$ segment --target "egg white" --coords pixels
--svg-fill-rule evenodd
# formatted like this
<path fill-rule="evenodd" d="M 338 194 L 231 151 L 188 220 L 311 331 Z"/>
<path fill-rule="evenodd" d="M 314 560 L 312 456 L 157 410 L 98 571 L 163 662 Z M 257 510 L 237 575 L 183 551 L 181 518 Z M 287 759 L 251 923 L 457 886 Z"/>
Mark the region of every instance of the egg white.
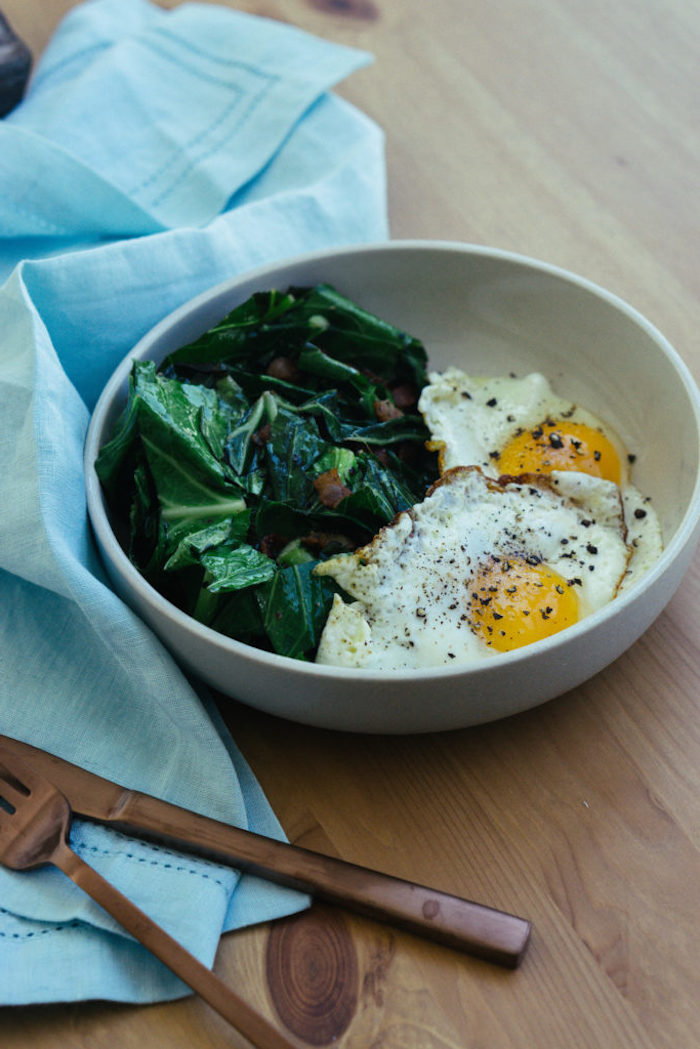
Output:
<path fill-rule="evenodd" d="M 571 419 L 604 432 L 617 451 L 624 474 L 627 466 L 627 456 L 619 437 L 590 412 L 554 393 L 545 377 L 538 372 L 524 376 L 474 377 L 453 366 L 442 373 L 431 373 L 429 383 L 422 391 L 418 406 L 431 435 L 431 443 L 439 451 L 441 470 L 461 465 L 478 465 L 490 476 L 499 476 L 498 458 L 505 445 L 520 431 L 534 428 L 548 419 Z"/>
<path fill-rule="evenodd" d="M 474 573 L 492 558 L 531 558 L 554 569 L 576 590 L 580 619 L 604 605 L 615 596 L 629 559 L 619 490 L 612 482 L 577 474 L 561 475 L 558 483 L 543 476 L 502 484 L 487 477 L 478 467 L 462 467 L 448 470 L 420 504 L 400 514 L 364 548 L 332 558 L 316 567 L 317 574 L 332 577 L 353 601 L 336 596 L 321 639 L 317 662 L 367 668 L 399 669 L 470 663 L 497 655 L 474 629 L 469 611 Z"/>
<path fill-rule="evenodd" d="M 429 383 L 422 391 L 418 406 L 431 435 L 431 445 L 438 453 L 441 471 L 464 465 L 478 465 L 488 476 L 499 477 L 499 454 L 518 432 L 538 426 L 548 419 L 570 419 L 602 432 L 614 447 L 621 466 L 620 490 L 624 509 L 624 518 L 632 553 L 622 588 L 627 588 L 649 569 L 662 553 L 663 541 L 659 521 L 649 499 L 643 496 L 631 481 L 628 452 L 616 431 L 588 410 L 557 395 L 541 373 L 533 373 L 523 376 L 475 377 L 453 366 L 442 373 L 431 373 Z M 560 476 L 565 471 L 557 471 L 552 476 Z"/>

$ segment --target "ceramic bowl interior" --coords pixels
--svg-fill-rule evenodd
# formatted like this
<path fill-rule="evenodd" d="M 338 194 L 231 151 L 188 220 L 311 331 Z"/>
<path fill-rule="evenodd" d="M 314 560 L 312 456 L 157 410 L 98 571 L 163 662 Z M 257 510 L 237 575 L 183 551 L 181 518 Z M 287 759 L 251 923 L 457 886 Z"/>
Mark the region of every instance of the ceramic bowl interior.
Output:
<path fill-rule="evenodd" d="M 610 664 L 646 630 L 674 593 L 689 564 L 700 533 L 700 396 L 688 369 L 664 337 L 632 307 L 584 279 L 532 259 L 495 250 L 448 242 L 404 241 L 318 253 L 265 267 L 212 289 L 163 319 L 128 355 L 107 384 L 91 419 L 85 456 L 88 508 L 95 536 L 114 588 L 160 637 L 185 670 L 227 695 L 279 716 L 317 726 L 358 732 L 403 733 L 453 729 L 505 717 L 563 694 Z M 589 408 L 613 426 L 636 458 L 633 477 L 636 486 L 651 498 L 663 528 L 665 547 L 662 557 L 643 579 L 602 610 L 553 637 L 477 665 L 401 672 L 384 672 L 320 666 L 262 652 L 225 637 L 191 619 L 157 594 L 130 564 L 111 528 L 92 463 L 123 405 L 133 358 L 160 360 L 168 353 L 198 336 L 255 291 L 307 285 L 326 280 L 365 307 L 422 339 L 435 370 L 453 364 L 475 374 L 541 371 L 559 393 Z"/>

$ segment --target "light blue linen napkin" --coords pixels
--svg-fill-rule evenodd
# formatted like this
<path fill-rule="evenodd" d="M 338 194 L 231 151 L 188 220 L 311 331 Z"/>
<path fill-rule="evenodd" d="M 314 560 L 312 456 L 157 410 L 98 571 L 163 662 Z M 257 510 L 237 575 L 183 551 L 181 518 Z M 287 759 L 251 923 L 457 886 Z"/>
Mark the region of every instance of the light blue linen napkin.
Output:
<path fill-rule="evenodd" d="M 70 12 L 44 54 L 23 103 L 0 123 L 0 672 L 0 732 L 29 741 L 127 785 L 273 837 L 283 833 L 265 797 L 206 694 L 188 681 L 149 630 L 113 595 L 94 550 L 86 516 L 81 451 L 91 408 L 110 372 L 141 335 L 173 308 L 219 281 L 268 261 L 327 246 L 387 237 L 383 135 L 373 122 L 329 91 L 336 82 L 369 61 L 369 55 L 312 37 L 288 25 L 207 4 L 184 4 L 169 13 L 144 0 L 91 0 Z M 0 869 L 0 971 L 14 973 L 0 983 L 0 1004 L 104 998 L 132 1002 L 178 997 L 187 989 L 56 870 L 18 874 Z M 129 838 L 77 819 L 71 837 L 76 850 L 207 964 L 212 962 L 221 932 L 293 912 L 307 905 L 307 897 L 211 863 Z"/>

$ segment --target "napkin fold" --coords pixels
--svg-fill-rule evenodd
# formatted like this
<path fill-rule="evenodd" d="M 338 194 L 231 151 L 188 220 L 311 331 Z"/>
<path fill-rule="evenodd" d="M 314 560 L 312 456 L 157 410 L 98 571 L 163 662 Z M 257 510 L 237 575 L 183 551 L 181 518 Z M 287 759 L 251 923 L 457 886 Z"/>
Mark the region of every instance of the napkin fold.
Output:
<path fill-rule="evenodd" d="M 205 690 L 185 677 L 157 639 L 111 590 L 92 543 L 85 507 L 82 449 L 90 412 L 110 372 L 137 340 L 168 312 L 208 287 L 255 266 L 295 253 L 387 237 L 383 135 L 372 121 L 330 91 L 335 83 L 370 61 L 370 55 L 313 37 L 291 26 L 208 4 L 188 3 L 166 12 L 146 0 L 88 0 L 65 17 L 36 69 L 25 100 L 0 123 L 0 554 L 0 731 L 43 747 L 110 778 L 259 833 L 283 838 L 278 820 Z M 0 971 L 13 972 L 13 981 L 0 981 L 0 1005 L 96 998 L 140 1002 L 181 996 L 187 989 L 55 869 L 20 874 L 0 869 Z M 222 932 L 293 912 L 308 904 L 306 895 L 76 819 L 71 841 L 79 853 L 206 964 L 211 964 Z"/>

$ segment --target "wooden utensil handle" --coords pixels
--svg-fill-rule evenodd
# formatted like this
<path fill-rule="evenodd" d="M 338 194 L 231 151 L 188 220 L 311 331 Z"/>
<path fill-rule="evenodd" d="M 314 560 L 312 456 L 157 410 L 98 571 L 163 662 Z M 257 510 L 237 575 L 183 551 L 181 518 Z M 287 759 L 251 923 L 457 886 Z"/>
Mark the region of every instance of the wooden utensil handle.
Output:
<path fill-rule="evenodd" d="M 68 847 L 65 843 L 56 853 L 52 861 L 120 924 L 125 930 L 146 947 L 254 1045 L 262 1049 L 299 1049 L 299 1043 L 291 1041 L 252 1008 L 179 943 Z"/>
<path fill-rule="evenodd" d="M 190 851 L 263 877 L 273 882 L 307 892 L 319 899 L 372 918 L 385 921 L 424 937 L 513 969 L 521 961 L 529 942 L 531 926 L 525 919 L 429 888 L 218 822 L 136 792 L 126 792 L 113 824 L 128 833 L 148 838 L 178 849 Z"/>

